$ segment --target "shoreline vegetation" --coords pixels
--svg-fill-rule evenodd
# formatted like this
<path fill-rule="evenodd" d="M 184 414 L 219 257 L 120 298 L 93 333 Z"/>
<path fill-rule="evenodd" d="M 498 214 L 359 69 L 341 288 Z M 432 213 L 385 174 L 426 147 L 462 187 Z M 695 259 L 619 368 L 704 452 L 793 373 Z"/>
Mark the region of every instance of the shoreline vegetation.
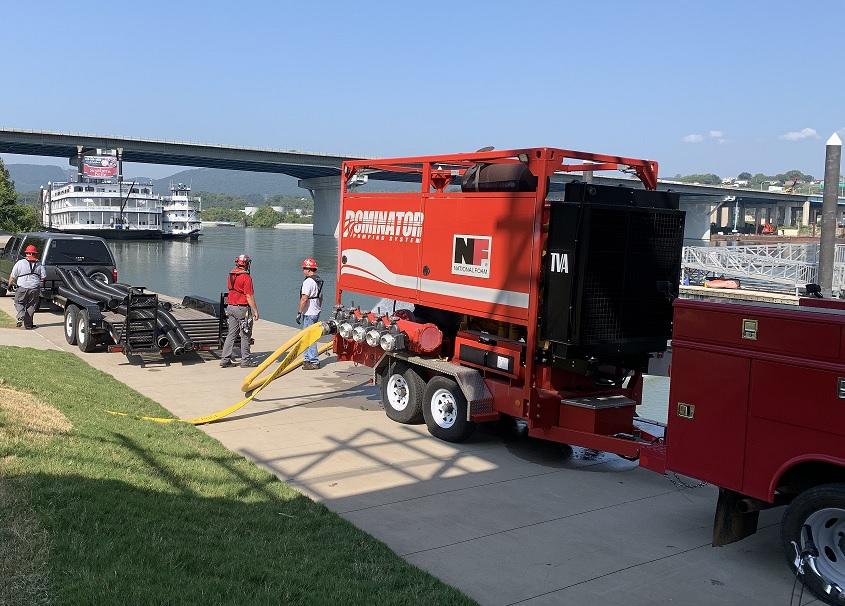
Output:
<path fill-rule="evenodd" d="M 328 604 L 475 604 L 472 600 L 397 556 L 388 547 L 187 423 L 159 425 L 104 414 L 106 408 L 153 416 L 169 415 L 161 406 L 69 353 L 0 346 L 0 501 L 0 604 Z"/>

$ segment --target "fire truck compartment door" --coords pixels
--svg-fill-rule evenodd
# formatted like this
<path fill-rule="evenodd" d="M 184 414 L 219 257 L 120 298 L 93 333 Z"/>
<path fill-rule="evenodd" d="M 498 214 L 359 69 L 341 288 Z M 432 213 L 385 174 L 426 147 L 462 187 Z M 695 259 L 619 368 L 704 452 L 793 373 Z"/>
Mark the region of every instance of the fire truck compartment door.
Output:
<path fill-rule="evenodd" d="M 742 488 L 748 406 L 749 377 L 751 361 L 745 357 L 702 351 L 673 344 L 673 348 L 667 434 L 668 440 L 668 469 L 736 491 Z"/>
<path fill-rule="evenodd" d="M 436 194 L 423 197 L 425 224 L 420 263 L 419 301 L 424 304 L 510 320 L 527 320 L 530 288 L 533 268 L 539 264 L 532 258 L 536 199 L 533 193 L 511 193 Z"/>

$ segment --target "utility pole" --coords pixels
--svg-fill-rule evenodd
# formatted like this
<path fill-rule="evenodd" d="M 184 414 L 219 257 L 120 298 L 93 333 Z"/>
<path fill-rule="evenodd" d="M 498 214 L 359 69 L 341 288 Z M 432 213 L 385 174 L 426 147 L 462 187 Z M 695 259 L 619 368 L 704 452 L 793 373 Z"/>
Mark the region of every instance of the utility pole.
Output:
<path fill-rule="evenodd" d="M 837 223 L 838 199 L 842 141 L 835 132 L 826 143 L 826 152 L 821 232 L 818 267 L 819 283 L 823 297 L 832 297 L 833 270 L 835 253 L 835 234 Z"/>

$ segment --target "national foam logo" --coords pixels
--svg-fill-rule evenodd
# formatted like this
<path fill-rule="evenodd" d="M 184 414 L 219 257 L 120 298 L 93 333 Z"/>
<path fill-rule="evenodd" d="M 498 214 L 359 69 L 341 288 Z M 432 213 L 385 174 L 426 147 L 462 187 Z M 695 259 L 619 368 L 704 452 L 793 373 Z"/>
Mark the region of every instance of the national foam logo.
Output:
<path fill-rule="evenodd" d="M 453 252 L 451 273 L 457 275 L 463 275 L 484 278 L 489 278 L 491 256 L 492 240 L 490 236 L 469 235 L 455 234 L 453 238 Z"/>
<path fill-rule="evenodd" d="M 423 212 L 405 211 L 347 210 L 344 215 L 343 230 L 343 238 L 379 240 L 393 242 L 421 243 L 424 216 Z"/>

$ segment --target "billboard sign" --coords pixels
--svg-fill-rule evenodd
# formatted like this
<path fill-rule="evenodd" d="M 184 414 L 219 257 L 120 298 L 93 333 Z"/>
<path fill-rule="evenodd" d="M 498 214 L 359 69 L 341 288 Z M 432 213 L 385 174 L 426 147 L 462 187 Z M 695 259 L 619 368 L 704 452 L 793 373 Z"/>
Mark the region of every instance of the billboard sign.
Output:
<path fill-rule="evenodd" d="M 83 160 L 83 174 L 85 177 L 98 178 L 109 178 L 117 176 L 118 172 L 118 161 L 116 157 L 112 156 L 85 156 Z"/>

